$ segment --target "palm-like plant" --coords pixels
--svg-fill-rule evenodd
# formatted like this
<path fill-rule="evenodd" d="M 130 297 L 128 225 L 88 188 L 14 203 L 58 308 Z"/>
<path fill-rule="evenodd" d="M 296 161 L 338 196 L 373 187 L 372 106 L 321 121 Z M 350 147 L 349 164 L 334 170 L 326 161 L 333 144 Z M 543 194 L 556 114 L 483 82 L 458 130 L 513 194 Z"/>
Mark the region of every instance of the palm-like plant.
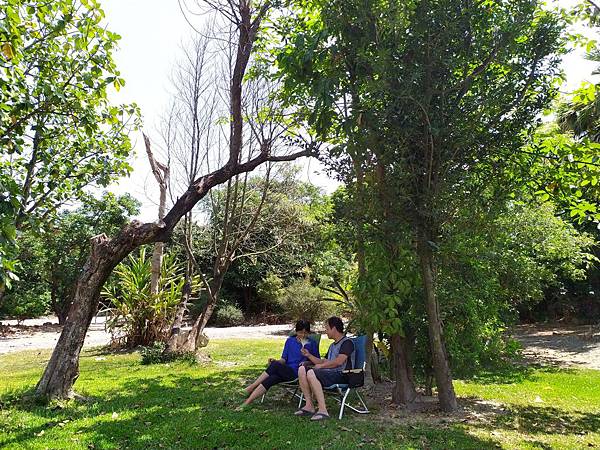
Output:
<path fill-rule="evenodd" d="M 181 296 L 184 280 L 182 273 L 182 268 L 177 262 L 174 255 L 165 255 L 162 262 L 158 294 L 152 295 L 150 291 L 151 275 L 151 258 L 147 257 L 145 248 L 142 248 L 138 256 L 130 255 L 126 261 L 118 265 L 114 271 L 115 281 L 103 291 L 103 296 L 110 301 L 112 307 L 108 309 L 109 315 L 107 319 L 106 326 L 113 336 L 113 344 L 130 348 L 140 345 L 146 346 L 158 341 L 163 341 L 167 338 L 167 334 Z"/>

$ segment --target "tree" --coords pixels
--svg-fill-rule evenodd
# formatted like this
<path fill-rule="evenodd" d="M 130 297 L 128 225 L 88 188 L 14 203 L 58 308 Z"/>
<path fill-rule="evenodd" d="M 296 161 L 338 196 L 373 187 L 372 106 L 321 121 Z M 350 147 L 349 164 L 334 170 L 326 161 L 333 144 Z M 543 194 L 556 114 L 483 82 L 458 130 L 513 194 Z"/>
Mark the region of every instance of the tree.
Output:
<path fill-rule="evenodd" d="M 24 231 L 19 239 L 22 244 L 17 258 L 21 262 L 20 279 L 15 282 L 14 289 L 7 292 L 3 309 L 4 314 L 8 316 L 20 315 L 26 317 L 32 317 L 46 313 L 49 309 L 57 316 L 60 324 L 64 325 L 73 295 L 72 290 L 89 252 L 91 238 L 104 231 L 117 232 L 131 217 L 139 212 L 139 202 L 127 194 L 119 197 L 105 192 L 100 199 L 89 195 L 78 209 L 61 211 L 48 229 L 41 232 L 31 229 Z"/>
<path fill-rule="evenodd" d="M 161 223 L 146 223 L 132 222 L 126 226 L 113 238 L 102 235 L 92 240 L 90 255 L 78 280 L 73 303 L 69 312 L 67 322 L 45 370 L 36 388 L 36 395 L 47 397 L 69 398 L 73 396 L 73 385 L 78 376 L 78 359 L 88 327 L 97 308 L 100 290 L 115 266 L 133 250 L 144 244 L 167 240 L 180 219 L 194 207 L 213 187 L 223 183 L 238 174 L 250 171 L 266 162 L 290 161 L 300 157 L 314 154 L 314 146 L 308 145 L 302 150 L 286 154 L 275 154 L 274 141 L 277 135 L 260 135 L 254 154 L 244 162 L 239 161 L 244 140 L 243 131 L 245 120 L 242 110 L 244 79 L 255 42 L 263 20 L 270 7 L 270 3 L 251 4 L 243 0 L 238 3 L 230 2 L 217 8 L 236 31 L 236 55 L 230 81 L 230 128 L 228 157 L 225 164 L 196 179 L 167 213 Z"/>
<path fill-rule="evenodd" d="M 126 160 L 132 150 L 128 132 L 139 121 L 136 105 L 111 105 L 106 95 L 111 87 L 118 89 L 124 84 L 115 65 L 113 54 L 119 36 L 107 30 L 100 23 L 105 16 L 97 1 L 62 0 L 50 2 L 39 0 L 22 1 L 8 0 L 0 12 L 0 20 L 3 25 L 0 29 L 0 106 L 0 182 L 3 188 L 2 205 L 0 255 L 7 252 L 7 244 L 14 242 L 14 232 L 31 227 L 42 227 L 52 219 L 61 206 L 84 199 L 86 188 L 93 185 L 106 186 L 115 178 L 129 173 L 130 168 Z M 7 266 L 6 257 L 0 256 L 4 270 L 15 271 L 14 263 Z"/>
<path fill-rule="evenodd" d="M 436 254 L 441 228 L 454 212 L 447 202 L 455 193 L 471 189 L 471 196 L 480 195 L 476 184 L 465 186 L 462 180 L 468 175 L 479 172 L 484 180 L 502 170 L 525 141 L 527 133 L 537 122 L 536 116 L 556 94 L 560 58 L 566 47 L 564 15 L 530 1 L 463 3 L 441 0 L 423 0 L 401 4 L 373 1 L 366 9 L 364 3 L 325 1 L 311 4 L 311 8 L 299 7 L 297 18 L 290 18 L 282 27 L 289 36 L 277 55 L 289 102 L 306 104 L 312 111 L 306 116 L 324 138 L 334 143 L 329 152 L 332 167 L 376 181 L 383 196 L 382 208 L 395 214 L 394 220 L 406 223 L 414 240 L 428 322 L 431 351 L 440 404 L 445 411 L 454 411 L 457 407 L 444 340 L 438 295 Z M 348 170 L 357 165 L 361 170 Z"/>

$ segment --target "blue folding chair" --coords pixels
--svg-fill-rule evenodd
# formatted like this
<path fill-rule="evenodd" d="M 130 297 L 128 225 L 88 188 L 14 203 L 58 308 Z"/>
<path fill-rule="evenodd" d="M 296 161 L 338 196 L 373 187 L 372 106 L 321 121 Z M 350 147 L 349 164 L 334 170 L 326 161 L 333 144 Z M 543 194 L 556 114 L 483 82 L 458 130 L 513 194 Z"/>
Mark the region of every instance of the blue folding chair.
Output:
<path fill-rule="evenodd" d="M 355 368 L 342 371 L 348 376 L 348 383 L 340 384 L 335 384 L 330 386 L 324 387 L 324 392 L 335 394 L 335 399 L 340 405 L 339 419 L 342 419 L 345 407 L 347 407 L 360 414 L 365 414 L 370 413 L 357 388 L 362 387 L 364 383 L 364 373 L 366 365 L 366 355 L 367 335 L 360 335 L 362 336 L 351 337 L 355 350 Z M 347 402 L 350 392 L 354 392 L 362 405 L 362 409 L 354 406 Z"/>

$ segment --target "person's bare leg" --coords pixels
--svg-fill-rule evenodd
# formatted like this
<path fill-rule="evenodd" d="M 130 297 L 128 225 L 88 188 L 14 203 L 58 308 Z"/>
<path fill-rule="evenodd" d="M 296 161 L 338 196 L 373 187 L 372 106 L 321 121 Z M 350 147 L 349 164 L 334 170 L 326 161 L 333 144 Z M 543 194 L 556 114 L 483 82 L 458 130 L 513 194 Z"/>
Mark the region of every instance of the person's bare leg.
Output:
<path fill-rule="evenodd" d="M 263 395 L 267 391 L 263 385 L 259 384 L 252 392 L 248 398 L 243 402 L 244 404 L 248 405 L 254 401 L 257 398 Z"/>
<path fill-rule="evenodd" d="M 314 412 L 314 406 L 312 400 L 310 387 L 307 378 L 306 368 L 303 366 L 301 366 L 298 371 L 299 384 L 305 400 L 305 405 L 303 409 L 307 411 Z"/>
<path fill-rule="evenodd" d="M 314 371 L 310 371 L 307 375 L 307 379 L 310 386 L 311 390 L 314 395 L 317 402 L 318 408 L 318 412 L 328 415 L 323 389 L 321 384 L 315 375 Z"/>
<path fill-rule="evenodd" d="M 268 376 L 267 372 L 263 372 L 254 382 L 245 388 L 245 391 L 249 394 L 256 390 L 256 389 L 263 381 L 267 379 L 269 375 Z"/>

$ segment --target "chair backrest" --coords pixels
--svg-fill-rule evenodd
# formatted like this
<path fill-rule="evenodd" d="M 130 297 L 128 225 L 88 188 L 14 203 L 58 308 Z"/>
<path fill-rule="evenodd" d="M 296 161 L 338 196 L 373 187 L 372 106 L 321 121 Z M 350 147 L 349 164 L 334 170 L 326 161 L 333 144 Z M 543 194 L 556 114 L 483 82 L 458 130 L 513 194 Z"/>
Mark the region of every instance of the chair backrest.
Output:
<path fill-rule="evenodd" d="M 359 335 L 361 336 L 350 337 L 354 345 L 355 351 L 355 369 L 365 369 L 366 363 L 366 355 L 367 335 Z"/>
<path fill-rule="evenodd" d="M 319 347 L 321 338 L 322 337 L 321 333 L 312 333 L 308 335 L 308 338 L 311 339 L 316 342 L 317 346 L 317 348 Z M 296 336 L 296 332 L 294 331 L 293 331 L 288 335 L 291 336 Z"/>
<path fill-rule="evenodd" d="M 308 336 L 308 337 L 316 342 L 317 346 L 317 348 L 319 348 L 322 335 L 319 333 L 313 333 Z"/>

